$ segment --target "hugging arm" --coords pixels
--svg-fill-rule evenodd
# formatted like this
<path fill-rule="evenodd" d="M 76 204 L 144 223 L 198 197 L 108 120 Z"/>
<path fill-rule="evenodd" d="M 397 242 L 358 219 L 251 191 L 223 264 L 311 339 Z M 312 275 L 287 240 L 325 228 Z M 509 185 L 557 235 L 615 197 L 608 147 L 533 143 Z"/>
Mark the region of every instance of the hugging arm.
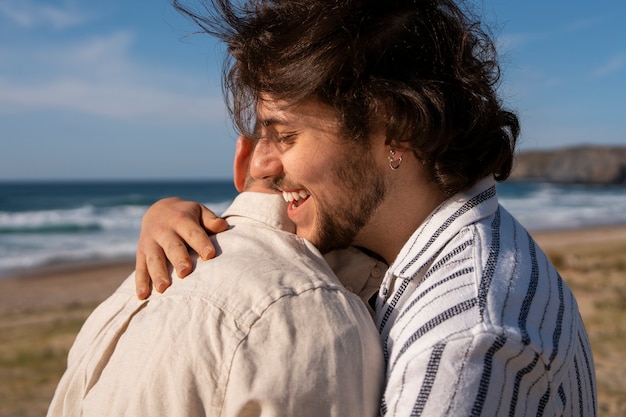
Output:
<path fill-rule="evenodd" d="M 205 260 L 215 256 L 215 249 L 207 233 L 218 233 L 227 229 L 228 225 L 226 221 L 220 218 L 203 205 L 175 197 L 170 197 L 158 201 L 149 208 L 143 217 L 136 255 L 136 269 L 135 280 L 137 296 L 140 300 L 149 297 L 151 284 L 159 292 L 163 292 L 171 283 L 168 264 L 172 264 L 180 278 L 187 276 L 193 269 L 188 247 L 195 251 Z"/>

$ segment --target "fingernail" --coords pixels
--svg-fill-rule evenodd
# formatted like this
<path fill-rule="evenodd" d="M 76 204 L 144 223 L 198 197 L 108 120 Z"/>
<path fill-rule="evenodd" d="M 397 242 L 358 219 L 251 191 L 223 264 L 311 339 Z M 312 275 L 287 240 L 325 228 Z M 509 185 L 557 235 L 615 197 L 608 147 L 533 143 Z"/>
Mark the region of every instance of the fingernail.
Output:
<path fill-rule="evenodd" d="M 167 284 L 165 281 L 161 280 L 159 280 L 156 285 L 156 288 L 159 293 L 161 293 L 167 288 Z"/>
<path fill-rule="evenodd" d="M 200 254 L 202 259 L 205 260 L 209 259 L 209 257 L 211 253 L 211 248 L 207 247 L 206 247 L 201 250 L 201 254 Z"/>
<path fill-rule="evenodd" d="M 189 268 L 190 268 L 189 264 L 185 263 L 186 262 L 181 262 L 176 266 L 177 275 L 182 278 L 187 273 Z"/>

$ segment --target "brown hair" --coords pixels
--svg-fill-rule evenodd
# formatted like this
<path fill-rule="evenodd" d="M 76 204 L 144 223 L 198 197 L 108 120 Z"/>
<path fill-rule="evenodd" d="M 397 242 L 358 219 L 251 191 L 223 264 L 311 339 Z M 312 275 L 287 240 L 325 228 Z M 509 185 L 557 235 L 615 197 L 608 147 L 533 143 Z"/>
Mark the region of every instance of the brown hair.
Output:
<path fill-rule="evenodd" d="M 241 4 L 223 0 L 203 1 L 204 10 L 197 12 L 174 1 L 174 6 L 195 20 L 203 30 L 224 40 L 230 56 L 226 63 L 223 85 L 232 117 L 238 129 L 245 134 L 252 133 L 256 103 L 262 94 L 293 103 L 313 97 L 334 108 L 342 118 L 345 137 L 366 142 L 374 126 L 382 126 L 389 142 L 401 143 L 411 149 L 432 169 L 434 179 L 445 193 L 452 194 L 470 186 L 483 177 L 491 174 L 498 180 L 506 180 L 511 170 L 515 145 L 519 132 L 519 123 L 515 114 L 503 108 L 496 94 L 500 71 L 493 42 L 476 17 L 451 0 L 251 0 Z"/>

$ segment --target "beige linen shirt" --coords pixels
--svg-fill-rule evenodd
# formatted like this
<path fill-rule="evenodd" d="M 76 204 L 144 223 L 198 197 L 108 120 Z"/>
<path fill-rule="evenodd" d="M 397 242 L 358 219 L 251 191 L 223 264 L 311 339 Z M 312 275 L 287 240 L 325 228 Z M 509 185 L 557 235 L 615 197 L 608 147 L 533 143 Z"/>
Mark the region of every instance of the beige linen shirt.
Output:
<path fill-rule="evenodd" d="M 209 262 L 198 262 L 194 272 L 183 280 L 173 277 L 173 285 L 163 294 L 153 293 L 149 300 L 137 300 L 134 289 L 134 275 L 130 276 L 115 293 L 95 310 L 83 326 L 68 356 L 68 367 L 58 386 L 48 412 L 48 417 L 67 416 L 357 416 L 377 416 L 383 383 L 384 364 L 378 333 L 362 301 L 342 286 L 315 247 L 294 235 L 280 196 L 247 192 L 238 196 L 225 214 L 232 228 L 214 237 L 219 256 Z"/>

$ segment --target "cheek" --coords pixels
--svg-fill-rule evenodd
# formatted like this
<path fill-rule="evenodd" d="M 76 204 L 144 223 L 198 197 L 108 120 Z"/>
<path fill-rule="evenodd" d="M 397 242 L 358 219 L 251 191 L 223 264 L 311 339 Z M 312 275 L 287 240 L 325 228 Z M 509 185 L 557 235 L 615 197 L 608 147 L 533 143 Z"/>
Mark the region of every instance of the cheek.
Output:
<path fill-rule="evenodd" d="M 282 162 L 287 179 L 290 178 L 311 191 L 316 186 L 323 182 L 327 175 L 325 175 L 325 164 L 320 160 L 323 158 L 318 155 L 312 154 L 311 155 L 303 158 L 298 157 L 298 158 L 285 157 Z"/>
<path fill-rule="evenodd" d="M 336 175 L 337 170 L 344 164 L 349 162 L 337 152 L 332 152 L 327 149 L 314 151 L 310 153 L 307 158 L 301 160 L 298 168 L 301 176 L 309 183 L 323 188 L 317 192 L 324 192 L 324 191 L 337 188 Z"/>

